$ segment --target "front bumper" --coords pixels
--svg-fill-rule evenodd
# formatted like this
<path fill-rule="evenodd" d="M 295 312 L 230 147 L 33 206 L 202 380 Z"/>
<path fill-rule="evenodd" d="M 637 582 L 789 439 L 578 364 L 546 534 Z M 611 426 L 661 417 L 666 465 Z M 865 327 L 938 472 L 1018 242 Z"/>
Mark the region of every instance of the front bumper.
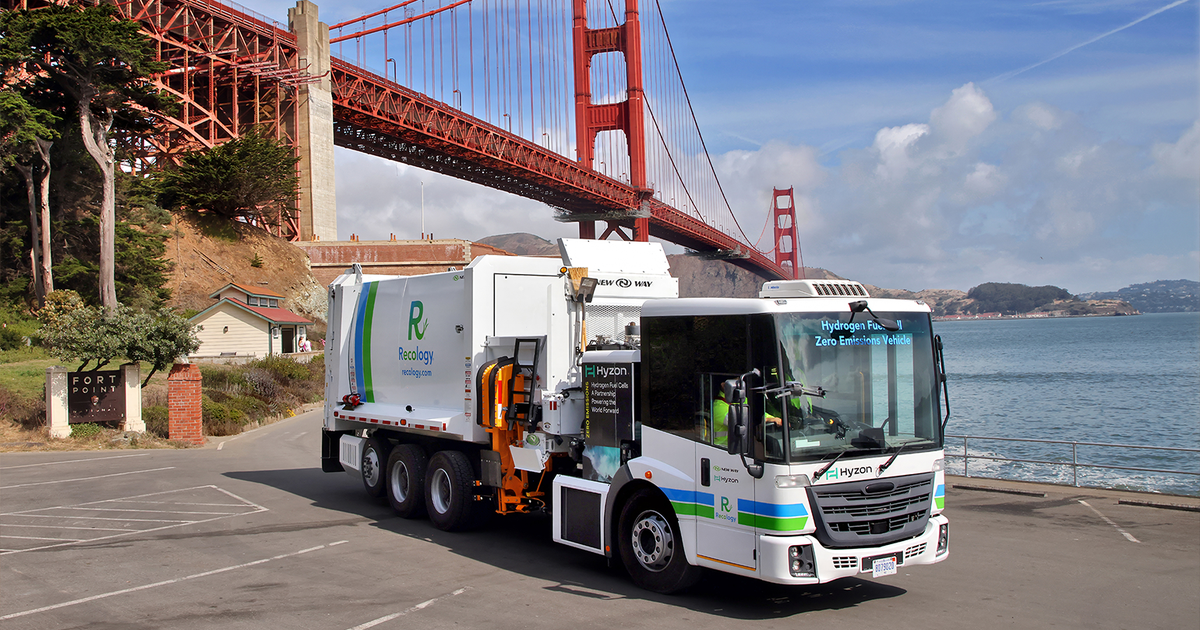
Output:
<path fill-rule="evenodd" d="M 916 537 L 877 547 L 840 548 L 834 549 L 826 548 L 814 537 L 809 535 L 791 536 L 760 535 L 758 542 L 760 562 L 760 578 L 769 582 L 784 584 L 817 584 L 862 574 L 871 575 L 871 567 L 863 568 L 863 559 L 894 553 L 903 553 L 903 560 L 899 567 L 935 564 L 948 558 L 948 547 L 939 554 L 937 550 L 941 526 L 948 524 L 948 520 L 941 514 L 930 518 L 922 534 Z M 808 545 L 812 547 L 816 577 L 793 577 L 790 571 L 789 548 L 798 545 Z"/>

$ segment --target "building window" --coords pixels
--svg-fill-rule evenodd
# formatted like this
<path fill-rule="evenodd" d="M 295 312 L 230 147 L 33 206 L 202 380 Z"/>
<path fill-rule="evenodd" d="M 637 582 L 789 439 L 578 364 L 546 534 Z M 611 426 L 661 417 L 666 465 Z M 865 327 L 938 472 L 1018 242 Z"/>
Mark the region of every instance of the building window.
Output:
<path fill-rule="evenodd" d="M 258 298 L 253 296 L 248 296 L 247 301 L 248 305 L 253 306 L 258 306 L 259 304 Z"/>
<path fill-rule="evenodd" d="M 272 308 L 277 308 L 278 306 L 278 301 L 274 299 L 270 299 L 269 302 L 269 307 Z"/>

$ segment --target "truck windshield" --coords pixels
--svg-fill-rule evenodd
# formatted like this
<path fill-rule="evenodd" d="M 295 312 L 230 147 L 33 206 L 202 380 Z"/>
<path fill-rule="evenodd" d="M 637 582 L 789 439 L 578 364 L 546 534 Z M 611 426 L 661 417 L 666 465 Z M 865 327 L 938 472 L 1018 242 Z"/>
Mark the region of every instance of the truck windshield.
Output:
<path fill-rule="evenodd" d="M 776 315 L 780 366 L 765 377 L 762 404 L 767 417 L 763 425 L 767 458 L 798 462 L 816 461 L 844 451 L 843 457 L 896 452 L 901 447 L 905 453 L 942 447 L 930 319 L 928 313 L 878 312 L 877 317 L 896 320 L 899 330 L 887 331 L 864 312 L 851 319 L 849 313 L 792 313 Z"/>

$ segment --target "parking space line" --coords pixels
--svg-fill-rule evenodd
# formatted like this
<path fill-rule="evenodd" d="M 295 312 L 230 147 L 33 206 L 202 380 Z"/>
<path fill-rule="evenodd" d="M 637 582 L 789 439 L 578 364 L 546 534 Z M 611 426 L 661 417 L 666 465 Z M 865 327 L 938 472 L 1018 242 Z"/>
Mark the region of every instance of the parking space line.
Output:
<path fill-rule="evenodd" d="M 175 510 L 147 510 L 128 508 L 95 508 L 73 507 L 68 509 L 77 510 L 115 512 L 135 512 L 158 513 L 181 514 L 204 515 L 220 515 L 237 514 L 234 512 L 195 512 Z"/>
<path fill-rule="evenodd" d="M 57 538 L 35 537 L 24 536 L 6 535 L 0 535 L 0 538 L 5 538 L 29 540 L 38 540 L 61 541 L 65 540 L 75 542 L 80 542 L 87 539 L 69 539 Z"/>
<path fill-rule="evenodd" d="M 164 471 L 173 469 L 176 467 L 165 467 L 154 469 L 131 471 L 81 478 L 36 482 L 6 486 L 0 486 L 0 489 L 10 489 L 62 483 L 79 482 L 135 474 Z"/>
<path fill-rule="evenodd" d="M 55 506 L 19 511 L 0 513 L 0 526 L 7 528 L 18 528 L 27 526 L 17 519 L 51 519 L 51 523 L 55 522 L 67 524 L 59 529 L 88 530 L 119 532 L 82 540 L 65 538 L 45 539 L 58 541 L 52 544 L 20 549 L 0 549 L 0 556 L 72 545 L 84 542 L 96 542 L 134 534 L 145 534 L 192 524 L 200 524 L 232 517 L 249 515 L 267 511 L 268 509 L 214 485 L 207 485 L 62 506 Z M 158 499 L 158 505 L 209 503 L 210 496 L 218 502 L 231 499 L 242 503 L 224 505 L 241 507 L 244 511 L 214 512 L 174 512 L 168 509 L 154 510 L 132 510 L 128 511 L 183 515 L 192 514 L 198 518 L 180 520 L 176 519 L 121 518 L 81 515 L 78 511 L 120 512 L 125 510 L 115 505 L 138 500 Z M 83 527 L 92 522 L 117 522 L 126 524 L 127 528 L 97 527 Z M 192 501 L 173 503 L 168 499 L 172 495 Z M 53 524 L 37 525 L 43 528 L 55 528 Z M 148 524 L 144 529 L 138 529 L 140 523 Z M 215 492 L 220 496 L 211 496 Z"/>
<path fill-rule="evenodd" d="M 89 527 L 80 527 L 57 525 L 38 525 L 26 524 L 14 525 L 11 524 L 7 525 L 0 525 L 0 527 L 40 528 L 59 529 L 76 529 L 90 531 L 120 531 L 129 532 L 140 531 L 135 529 L 119 528 Z"/>
<path fill-rule="evenodd" d="M 1114 528 L 1128 540 L 1134 543 L 1139 543 L 1141 542 L 1118 525 L 1084 500 L 1078 500 L 1079 503 L 1087 507 L 1098 515 L 1102 519 Z"/>
<path fill-rule="evenodd" d="M 185 581 L 219 574 L 239 569 L 246 568 L 273 561 L 301 555 L 331 547 L 348 541 L 336 541 L 338 542 L 313 547 L 241 564 L 203 572 L 182 577 L 100 594 L 38 608 L 0 616 L 0 621 L 16 618 L 66 607 L 115 596 L 173 584 Z"/>
<path fill-rule="evenodd" d="M 153 504 L 151 505 L 180 505 L 195 506 L 218 507 L 243 507 L 245 504 L 219 503 L 176 502 L 152 501 L 127 500 L 129 499 L 121 500 L 122 503 Z"/>
<path fill-rule="evenodd" d="M 0 516 L 19 516 L 33 518 L 48 518 L 78 520 L 97 520 L 106 521 L 129 522 L 166 523 L 182 523 L 199 522 L 197 521 L 170 519 L 148 519 L 118 518 L 66 515 L 54 514 L 48 515 L 20 513 L 7 513 Z M 45 508 L 48 509 L 62 509 L 60 508 Z"/>
<path fill-rule="evenodd" d="M 0 467 L 0 470 L 10 470 L 22 468 L 36 467 L 63 464 L 86 462 L 91 462 L 114 459 L 146 456 L 150 453 L 140 453 L 134 454 L 113 456 L 61 461 L 47 462 L 12 466 Z"/>
<path fill-rule="evenodd" d="M 364 630 L 408 614 L 425 608 L 441 600 L 456 596 L 470 590 L 471 587 L 464 587 L 441 596 L 425 601 L 405 610 L 387 615 L 371 621 L 353 627 L 348 630 Z"/>

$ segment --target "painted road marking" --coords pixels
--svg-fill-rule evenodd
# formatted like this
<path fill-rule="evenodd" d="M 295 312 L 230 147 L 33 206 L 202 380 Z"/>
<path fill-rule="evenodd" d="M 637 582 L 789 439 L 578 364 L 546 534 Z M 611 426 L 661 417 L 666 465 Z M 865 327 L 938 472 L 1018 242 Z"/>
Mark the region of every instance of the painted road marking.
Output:
<path fill-rule="evenodd" d="M 178 583 L 185 581 L 250 567 L 273 561 L 301 555 L 349 542 L 344 540 L 322 545 L 241 564 L 203 572 L 186 576 L 130 588 L 109 592 L 38 608 L 0 616 L 0 621 L 16 618 L 66 607 L 115 596 Z"/>
<path fill-rule="evenodd" d="M 33 464 L 29 464 L 12 466 L 0 467 L 0 470 L 9 470 L 23 468 L 44 466 L 73 463 L 88 462 L 135 457 L 140 457 L 148 455 L 150 453 L 137 453 L 139 454 L 122 455 L 106 457 L 102 457 L 83 459 L 48 462 Z"/>
<path fill-rule="evenodd" d="M 425 608 L 441 600 L 456 596 L 470 590 L 471 587 L 464 587 L 447 594 L 425 601 L 405 610 L 387 615 L 371 621 L 353 627 L 348 630 L 364 630 L 408 614 Z"/>
<path fill-rule="evenodd" d="M 7 541 L 0 555 L 4 555 L 109 539 L 139 533 L 145 533 L 267 511 L 264 507 L 212 485 L 208 485 L 77 504 L 0 513 L 0 532 Z M 41 539 L 55 542 L 21 548 L 10 540 Z M 194 506 L 219 506 L 221 511 L 197 511 Z M 47 530 L 64 530 L 58 538 L 46 538 Z M 136 518 L 130 518 L 129 513 L 136 514 Z M 27 531 L 34 528 L 40 531 Z"/>
<path fill-rule="evenodd" d="M 0 486 L 0 489 L 9 489 L 62 483 L 80 482 L 126 475 L 156 472 L 174 469 L 176 467 L 165 467 L 154 469 L 131 471 L 81 478 L 58 480 L 52 481 L 36 482 L 6 486 Z"/>
<path fill-rule="evenodd" d="M 307 431 L 303 431 L 290 437 L 285 440 L 286 441 L 291 442 L 307 434 Z"/>
<path fill-rule="evenodd" d="M 1119 526 L 1113 521 L 1104 515 L 1084 500 L 1078 500 L 1078 502 L 1092 510 L 1094 512 L 1131 542 L 1140 543 L 1140 541 Z"/>

